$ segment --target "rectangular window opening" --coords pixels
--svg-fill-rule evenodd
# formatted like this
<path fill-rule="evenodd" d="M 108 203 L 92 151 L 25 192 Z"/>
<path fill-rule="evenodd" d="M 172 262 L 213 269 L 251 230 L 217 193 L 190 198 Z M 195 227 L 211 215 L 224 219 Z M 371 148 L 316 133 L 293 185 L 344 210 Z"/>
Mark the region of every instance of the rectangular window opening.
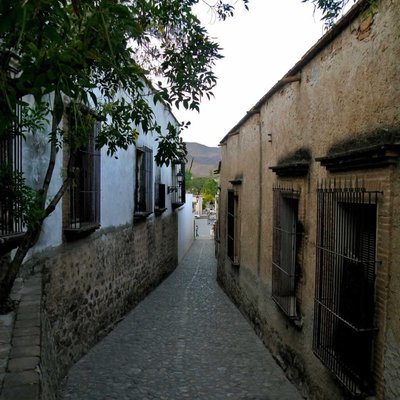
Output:
<path fill-rule="evenodd" d="M 177 163 L 173 164 L 173 175 L 172 184 L 173 182 L 172 188 L 174 188 L 171 194 L 171 200 L 174 208 L 182 206 L 186 201 L 185 175 L 185 162 L 181 163 Z"/>
<path fill-rule="evenodd" d="M 227 221 L 227 255 L 234 265 L 239 265 L 238 239 L 238 197 L 237 193 L 233 190 L 228 190 L 228 198 Z"/>
<path fill-rule="evenodd" d="M 150 215 L 153 211 L 153 153 L 151 149 L 146 147 L 137 148 L 136 155 L 136 178 L 135 201 L 135 214 Z"/>
<path fill-rule="evenodd" d="M 362 189 L 320 189 L 318 191 L 317 213 L 318 217 L 315 306 L 314 315 L 313 351 L 319 358 L 336 376 L 353 395 L 372 395 L 372 349 L 375 330 L 373 326 L 375 287 L 377 208 L 378 192 L 368 192 Z"/>
<path fill-rule="evenodd" d="M 272 298 L 286 315 L 291 318 L 297 318 L 296 287 L 298 248 L 298 223 L 299 193 L 291 189 L 275 187 L 273 195 L 273 243 L 272 266 Z"/>
<path fill-rule="evenodd" d="M 98 120 L 93 126 L 88 143 L 77 151 L 75 158 L 73 167 L 74 175 L 74 180 L 71 187 L 70 193 L 69 227 L 66 229 L 83 230 L 98 227 L 100 223 L 100 159 L 101 152 L 95 147 L 96 138 L 100 130 L 101 124 Z"/>
<path fill-rule="evenodd" d="M 21 213 L 22 201 L 21 191 L 22 179 L 22 135 L 20 131 L 21 107 L 17 106 L 15 115 L 16 119 L 12 124 L 11 131 L 7 131 L 5 135 L 0 138 L 0 163 L 1 185 L 0 190 L 1 194 L 0 201 L 0 237 L 5 237 L 23 234 L 24 230 Z"/>

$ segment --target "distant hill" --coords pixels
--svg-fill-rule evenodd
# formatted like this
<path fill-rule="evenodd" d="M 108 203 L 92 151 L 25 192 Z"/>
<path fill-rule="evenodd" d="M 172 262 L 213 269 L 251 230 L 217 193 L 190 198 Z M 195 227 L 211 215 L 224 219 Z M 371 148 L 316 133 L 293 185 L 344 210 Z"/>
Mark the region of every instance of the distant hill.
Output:
<path fill-rule="evenodd" d="M 186 142 L 188 153 L 187 157 L 188 161 L 186 165 L 188 171 L 193 160 L 191 171 L 193 177 L 207 177 L 210 175 L 210 171 L 214 171 L 218 166 L 219 162 L 221 158 L 220 151 L 220 147 L 210 147 L 197 143 L 190 142 Z"/>

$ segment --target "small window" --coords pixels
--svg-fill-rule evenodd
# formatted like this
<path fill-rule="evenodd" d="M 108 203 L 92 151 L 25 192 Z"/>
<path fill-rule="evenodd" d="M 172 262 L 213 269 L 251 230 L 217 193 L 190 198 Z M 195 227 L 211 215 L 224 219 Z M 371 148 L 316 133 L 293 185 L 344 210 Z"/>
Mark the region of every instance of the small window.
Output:
<path fill-rule="evenodd" d="M 297 318 L 296 293 L 296 286 L 298 247 L 298 206 L 299 202 L 298 197 L 299 193 L 291 189 L 286 189 L 277 187 L 274 188 L 273 219 L 273 243 L 272 266 L 272 298 L 287 316 L 293 318 Z"/>
<path fill-rule="evenodd" d="M 228 190 L 228 197 L 227 220 L 227 254 L 230 259 L 234 265 L 239 265 L 239 254 L 238 247 L 239 249 L 238 238 L 238 197 L 237 193 L 233 190 Z"/>
<path fill-rule="evenodd" d="M 69 221 L 65 232 L 67 236 L 74 231 L 92 231 L 96 229 L 100 226 L 100 160 L 101 162 L 100 150 L 95 147 L 96 138 L 101 128 L 101 123 L 97 120 L 93 125 L 87 145 L 83 146 L 77 152 L 73 164 L 74 179 L 70 189 L 69 206 Z"/>
<path fill-rule="evenodd" d="M 173 165 L 173 185 L 169 191 L 171 194 L 172 207 L 175 208 L 181 207 L 186 201 L 185 177 L 185 163 L 177 163 Z"/>
<path fill-rule="evenodd" d="M 374 296 L 376 257 L 376 226 L 378 192 L 369 192 L 361 188 L 357 189 L 351 188 L 342 189 L 320 188 L 318 192 L 317 213 L 318 218 L 317 247 L 313 350 L 319 358 L 337 377 L 353 395 L 367 395 L 372 393 L 372 375 L 371 371 L 373 339 L 375 330 L 373 326 L 374 316 Z"/>
<path fill-rule="evenodd" d="M 22 217 L 20 212 L 21 202 L 20 190 L 22 182 L 22 136 L 19 131 L 18 123 L 14 122 L 11 128 L 13 131 L 0 138 L 0 230 L 0 237 L 15 236 L 13 235 L 23 234 L 23 228 Z M 21 116 L 21 108 L 18 106 L 16 114 L 18 120 Z"/>
<path fill-rule="evenodd" d="M 149 216 L 153 211 L 153 155 L 152 150 L 146 147 L 136 149 L 136 178 L 135 201 L 135 216 Z"/>

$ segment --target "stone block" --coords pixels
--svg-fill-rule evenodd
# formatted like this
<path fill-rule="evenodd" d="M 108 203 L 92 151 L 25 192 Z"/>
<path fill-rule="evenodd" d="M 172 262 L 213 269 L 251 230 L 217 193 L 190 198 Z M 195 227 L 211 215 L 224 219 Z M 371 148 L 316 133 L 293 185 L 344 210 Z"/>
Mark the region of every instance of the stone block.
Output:
<path fill-rule="evenodd" d="M 4 378 L 3 389 L 8 388 L 26 385 L 39 385 L 39 374 L 35 371 L 23 371 L 20 372 L 7 373 Z"/>
<path fill-rule="evenodd" d="M 18 320 L 15 324 L 15 328 L 27 328 L 40 327 L 40 319 L 36 318 L 32 318 L 34 319 Z"/>
<path fill-rule="evenodd" d="M 22 291 L 22 299 L 27 299 L 39 296 L 41 296 L 42 288 L 41 290 L 41 285 L 32 285 L 34 286 L 25 287 Z"/>
<path fill-rule="evenodd" d="M 41 300 L 41 293 L 36 293 L 38 294 L 32 293 L 24 295 L 23 294 L 22 300 L 22 304 L 26 304 L 35 305 L 38 303 L 40 304 Z"/>
<path fill-rule="evenodd" d="M 10 343 L 11 339 L 11 329 L 8 329 L 0 328 L 0 344 L 6 344 Z"/>
<path fill-rule="evenodd" d="M 29 309 L 36 310 L 40 309 L 41 302 L 41 298 L 37 297 L 38 298 L 30 298 L 26 297 L 21 303 L 18 309 L 18 312 L 20 312 L 24 309 Z"/>
<path fill-rule="evenodd" d="M 31 336 L 27 336 L 15 337 L 15 335 L 12 339 L 12 342 L 13 346 L 31 346 L 40 345 L 40 336 L 38 335 L 29 335 Z"/>
<path fill-rule="evenodd" d="M 7 364 L 8 356 L 10 352 L 11 347 L 10 345 L 6 345 L 2 344 L 4 345 L 0 345 L 0 368 L 5 368 Z"/>
<path fill-rule="evenodd" d="M 39 384 L 30 385 L 24 385 L 12 387 L 5 387 L 2 392 L 0 400 L 39 400 Z"/>
<path fill-rule="evenodd" d="M 39 357 L 40 355 L 40 346 L 33 345 L 29 346 L 13 346 L 10 353 L 10 358 L 29 357 Z"/>
<path fill-rule="evenodd" d="M 19 321 L 32 320 L 36 320 L 40 321 L 40 318 L 41 316 L 39 311 L 29 312 L 23 312 L 19 311 L 16 319 L 17 323 Z"/>
<path fill-rule="evenodd" d="M 7 368 L 9 372 L 18 372 L 30 370 L 34 370 L 36 366 L 40 363 L 40 358 L 38 357 L 23 357 L 21 358 L 13 358 L 9 360 L 8 366 Z"/>
<path fill-rule="evenodd" d="M 13 334 L 14 337 L 31 336 L 39 335 L 40 337 L 40 328 L 38 327 L 34 327 L 32 328 L 15 328 Z"/>

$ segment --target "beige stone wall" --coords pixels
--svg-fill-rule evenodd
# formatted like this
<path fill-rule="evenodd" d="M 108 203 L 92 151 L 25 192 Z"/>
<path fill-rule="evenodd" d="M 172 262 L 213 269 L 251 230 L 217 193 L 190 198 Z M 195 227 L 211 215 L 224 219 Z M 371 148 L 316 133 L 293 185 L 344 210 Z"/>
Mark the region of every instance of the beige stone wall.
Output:
<path fill-rule="evenodd" d="M 377 257 L 382 263 L 377 267 L 375 320 L 378 330 L 374 345 L 374 362 L 373 371 L 378 399 L 394 399 L 400 397 L 400 323 L 396 311 L 400 305 L 400 274 L 397 267 L 400 260 L 400 217 L 398 212 L 400 205 L 400 172 L 396 166 L 354 170 L 341 173 L 330 173 L 314 158 L 327 155 L 331 147 L 344 140 L 359 138 L 378 128 L 400 126 L 400 24 L 400 4 L 394 1 L 381 0 L 375 12 L 364 12 L 300 70 L 301 81 L 288 83 L 266 100 L 260 108 L 260 113 L 250 117 L 223 143 L 222 152 L 220 211 L 220 233 L 218 277 L 229 293 L 249 316 L 267 344 L 282 363 L 289 367 L 289 375 L 302 383 L 303 391 L 312 391 L 318 398 L 341 399 L 345 394 L 330 373 L 312 353 L 312 338 L 314 305 L 317 210 L 316 188 L 321 179 L 330 178 L 358 180 L 368 190 L 378 190 L 383 192 L 378 204 Z M 299 206 L 299 219 L 305 228 L 300 257 L 302 273 L 297 290 L 297 297 L 302 319 L 293 324 L 281 313 L 271 299 L 272 225 L 272 188 L 275 183 L 292 187 L 300 191 Z M 226 256 L 226 219 L 227 189 L 236 188 L 240 201 L 240 268 L 232 267 Z M 280 178 L 268 168 L 277 165 L 281 158 L 303 147 L 309 148 L 312 159 L 308 175 L 302 177 Z M 234 186 L 228 181 L 238 177 L 242 177 L 242 184 Z"/>

